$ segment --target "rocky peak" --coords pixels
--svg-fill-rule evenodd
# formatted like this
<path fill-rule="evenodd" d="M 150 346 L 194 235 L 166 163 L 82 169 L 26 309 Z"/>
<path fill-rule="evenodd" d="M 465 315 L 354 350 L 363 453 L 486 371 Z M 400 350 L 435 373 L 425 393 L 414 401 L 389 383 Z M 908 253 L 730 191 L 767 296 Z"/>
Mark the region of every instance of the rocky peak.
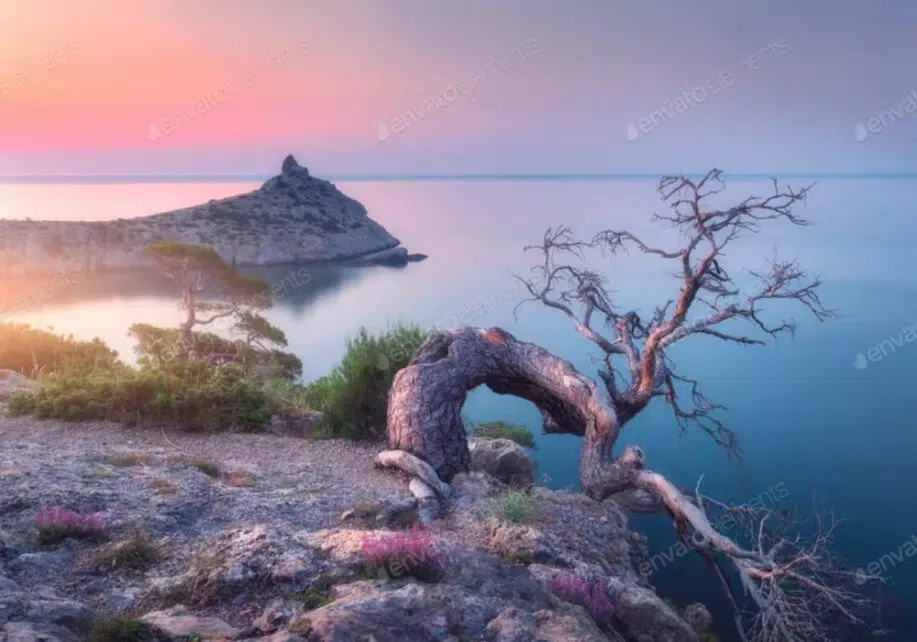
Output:
<path fill-rule="evenodd" d="M 263 184 L 261 189 L 265 191 L 293 188 L 302 190 L 318 188 L 319 189 L 326 189 L 332 185 L 326 181 L 312 177 L 307 168 L 300 165 L 291 153 L 283 161 L 280 174 L 271 178 Z"/>
<path fill-rule="evenodd" d="M 308 170 L 300 165 L 299 165 L 294 156 L 291 154 L 286 156 L 282 164 L 281 171 L 282 175 L 300 175 L 309 176 Z"/>

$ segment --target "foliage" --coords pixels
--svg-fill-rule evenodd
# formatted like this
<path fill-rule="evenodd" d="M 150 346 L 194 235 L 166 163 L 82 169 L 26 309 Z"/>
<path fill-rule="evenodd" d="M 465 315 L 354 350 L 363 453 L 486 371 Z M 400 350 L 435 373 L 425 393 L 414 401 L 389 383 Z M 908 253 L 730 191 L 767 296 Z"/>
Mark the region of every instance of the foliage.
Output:
<path fill-rule="evenodd" d="M 67 538 L 88 539 L 99 539 L 104 538 L 105 526 L 99 513 L 83 514 L 60 507 L 39 510 L 34 517 L 34 523 L 38 530 L 38 536 L 40 543 L 48 545 L 57 543 Z"/>
<path fill-rule="evenodd" d="M 302 362 L 296 355 L 278 350 L 254 347 L 239 339 L 228 339 L 210 332 L 193 332 L 193 349 L 198 359 L 212 361 L 230 361 L 240 364 L 249 374 L 259 367 L 267 369 L 269 376 L 294 381 L 302 374 Z M 172 349 L 179 339 L 180 331 L 176 328 L 163 328 L 144 323 L 136 323 L 129 328 L 129 335 L 137 341 L 135 350 L 139 357 L 141 365 L 153 367 L 163 367 L 173 360 Z M 266 321 L 258 317 L 266 326 L 259 325 L 258 328 L 269 336 L 271 340 L 286 346 L 286 339 L 282 331 L 273 327 Z M 267 327 L 273 328 L 277 332 L 272 333 Z"/>
<path fill-rule="evenodd" d="M 189 464 L 194 467 L 207 476 L 215 478 L 220 476 L 221 473 L 219 465 L 214 461 L 202 458 L 196 458 L 188 461 Z"/>
<path fill-rule="evenodd" d="M 141 534 L 137 533 L 125 540 L 116 543 L 107 550 L 96 556 L 96 563 L 101 566 L 120 567 L 141 568 L 150 565 L 158 559 L 159 551 L 156 544 Z"/>
<path fill-rule="evenodd" d="M 356 336 L 348 341 L 347 350 L 340 364 L 328 375 L 309 384 L 301 398 L 310 408 L 322 412 L 327 418 L 330 432 L 335 436 L 354 438 L 380 437 L 385 430 L 388 394 L 396 373 L 408 365 L 416 351 L 427 337 L 427 333 L 413 325 L 399 325 L 376 337 L 362 327 Z"/>
<path fill-rule="evenodd" d="M 596 580 L 587 581 L 572 573 L 567 573 L 552 578 L 547 584 L 548 588 L 558 597 L 563 600 L 583 607 L 589 614 L 599 627 L 608 632 L 614 630 L 615 616 L 616 610 L 614 604 L 600 581 Z"/>
<path fill-rule="evenodd" d="M 269 322 L 263 316 L 244 309 L 238 313 L 233 329 L 237 333 L 243 335 L 247 345 L 260 346 L 260 342 L 264 341 L 286 347 L 288 343 L 284 332 Z"/>
<path fill-rule="evenodd" d="M 173 425 L 185 430 L 208 430 L 256 431 L 263 429 L 270 417 L 267 397 L 257 384 L 237 364 L 225 364 L 215 367 L 204 361 L 176 361 L 161 369 L 143 368 L 139 370 L 127 369 L 121 372 L 97 371 L 87 374 L 67 373 L 45 380 L 36 392 L 12 394 L 9 400 L 8 411 L 11 416 L 31 414 L 41 419 L 52 418 L 72 421 L 89 420 L 108 420 L 117 422 Z"/>
<path fill-rule="evenodd" d="M 430 532 L 416 526 L 410 530 L 398 533 L 378 535 L 367 535 L 363 538 L 361 552 L 367 575 L 375 577 L 383 576 L 397 579 L 404 576 L 412 577 L 421 581 L 434 582 L 441 579 L 446 570 L 446 557 L 437 547 Z"/>
<path fill-rule="evenodd" d="M 194 327 L 209 324 L 221 319 L 232 319 L 234 331 L 243 335 L 245 344 L 253 349 L 264 350 L 263 342 L 287 345 L 284 333 L 264 319 L 256 310 L 265 310 L 272 306 L 268 284 L 258 277 L 238 273 L 235 268 L 224 261 L 215 250 L 206 246 L 166 241 L 149 243 L 143 251 L 178 288 L 181 298 L 179 307 L 186 312 L 186 317 L 180 325 L 177 340 L 170 347 L 170 352 L 183 359 L 196 356 L 193 335 Z M 199 300 L 209 285 L 217 299 L 209 301 Z"/>
<path fill-rule="evenodd" d="M 0 369 L 14 370 L 28 376 L 38 376 L 70 370 L 84 372 L 100 369 L 112 369 L 118 365 L 117 353 L 97 338 L 90 341 L 81 341 L 74 339 L 71 335 L 63 336 L 44 330 L 34 328 L 27 324 L 0 322 Z"/>
<path fill-rule="evenodd" d="M 500 420 L 495 420 L 482 423 L 475 426 L 470 432 L 474 437 L 486 439 L 507 439 L 527 448 L 536 448 L 533 434 L 524 426 L 513 424 Z"/>
<path fill-rule="evenodd" d="M 96 619 L 87 642 L 148 642 L 155 639 L 152 628 L 144 622 L 128 616 L 109 619 Z"/>
<path fill-rule="evenodd" d="M 525 523 L 532 519 L 534 512 L 534 502 L 530 495 L 521 490 L 512 489 L 505 492 L 494 499 L 494 508 L 499 515 L 506 521 L 514 523 Z"/>

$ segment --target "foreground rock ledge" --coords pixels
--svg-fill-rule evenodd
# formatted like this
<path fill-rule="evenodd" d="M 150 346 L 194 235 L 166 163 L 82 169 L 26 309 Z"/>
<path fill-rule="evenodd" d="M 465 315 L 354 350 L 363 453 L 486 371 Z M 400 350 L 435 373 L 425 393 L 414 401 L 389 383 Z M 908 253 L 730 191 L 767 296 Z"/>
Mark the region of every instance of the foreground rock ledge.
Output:
<path fill-rule="evenodd" d="M 191 632 L 249 640 L 376 640 L 603 641 L 694 642 L 700 636 L 685 619 L 709 625 L 698 605 L 685 615 L 662 602 L 638 571 L 647 559 L 646 539 L 629 531 L 624 515 L 614 503 L 597 503 L 578 493 L 531 487 L 521 521 L 512 522 L 499 506 L 510 487 L 485 472 L 457 473 L 442 516 L 429 525 L 434 554 L 445 561 L 445 572 L 424 582 L 412 576 L 410 560 L 400 568 L 368 569 L 363 561 L 364 540 L 402 533 L 413 522 L 377 518 L 390 506 L 411 500 L 399 476 L 372 467 L 375 451 L 349 442 L 317 442 L 266 435 L 170 435 L 167 443 L 157 431 L 129 430 L 116 425 L 62 424 L 24 419 L 0 419 L 0 438 L 14 445 L 0 451 L 3 491 L 0 495 L 0 639 L 68 642 L 86 639 L 93 620 L 131 614 L 147 621 L 161 639 L 179 639 Z M 37 509 L 56 504 L 82 513 L 100 511 L 109 527 L 109 543 L 68 539 L 51 547 L 38 546 L 33 519 Z M 550 579 L 567 572 L 600 582 L 615 603 L 619 620 L 614 631 L 602 630 L 583 608 L 560 599 L 546 587 Z M 159 548 L 156 560 L 139 567 L 100 565 L 96 558 L 138 530 Z M 224 472 L 210 478 L 194 465 L 195 458 L 212 458 Z M 105 461 L 134 452 L 137 464 L 116 466 Z"/>

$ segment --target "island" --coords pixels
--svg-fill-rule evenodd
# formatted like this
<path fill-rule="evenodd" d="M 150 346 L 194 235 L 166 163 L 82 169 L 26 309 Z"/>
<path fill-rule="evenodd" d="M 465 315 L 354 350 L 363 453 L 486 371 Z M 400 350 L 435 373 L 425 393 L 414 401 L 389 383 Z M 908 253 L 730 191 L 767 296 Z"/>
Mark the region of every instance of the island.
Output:
<path fill-rule="evenodd" d="M 282 163 L 281 172 L 253 191 L 173 211 L 135 218 L 106 221 L 56 221 L 0 220 L 0 276 L 28 276 L 119 271 L 150 268 L 152 264 L 141 253 L 149 242 L 169 240 L 212 247 L 227 262 L 237 267 L 257 267 L 339 262 L 401 266 L 426 257 L 420 254 L 410 254 L 392 234 L 371 218 L 362 204 L 339 190 L 333 183 L 313 176 L 289 154 Z"/>

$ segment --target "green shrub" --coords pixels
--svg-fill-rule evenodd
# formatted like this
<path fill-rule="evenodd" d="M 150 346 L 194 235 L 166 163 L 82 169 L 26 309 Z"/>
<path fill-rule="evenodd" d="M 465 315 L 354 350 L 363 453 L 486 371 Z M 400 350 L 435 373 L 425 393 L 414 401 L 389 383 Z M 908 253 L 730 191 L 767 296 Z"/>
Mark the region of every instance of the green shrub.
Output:
<path fill-rule="evenodd" d="M 11 416 L 31 414 L 41 419 L 53 418 L 71 421 L 100 420 L 176 426 L 185 430 L 218 430 L 251 431 L 264 429 L 270 417 L 267 397 L 258 385 L 236 364 L 212 365 L 203 361 L 174 361 L 159 368 L 147 366 L 138 370 L 126 369 L 118 372 L 99 370 L 86 374 L 68 372 L 42 381 L 39 389 L 31 393 L 17 393 L 10 397 L 8 411 Z"/>
<path fill-rule="evenodd" d="M 309 384 L 302 393 L 302 402 L 326 415 L 330 432 L 334 436 L 356 439 L 378 437 L 385 433 L 388 396 L 395 374 L 409 364 L 416 351 L 427 337 L 427 333 L 412 325 L 399 325 L 378 336 L 370 334 L 365 328 L 361 328 L 356 337 L 348 341 L 346 354 L 339 365 L 328 375 Z"/>
<path fill-rule="evenodd" d="M 532 519 L 534 511 L 534 502 L 530 495 L 523 491 L 519 490 L 509 490 L 499 496 L 494 501 L 494 508 L 498 515 L 508 522 L 517 523 L 526 523 Z"/>
<path fill-rule="evenodd" d="M 75 340 L 71 335 L 63 336 L 44 330 L 34 328 L 27 324 L 0 322 L 0 369 L 10 369 L 32 377 L 68 371 L 85 372 L 101 369 L 108 370 L 121 366 L 117 360 L 117 352 L 109 348 L 98 338 L 88 341 Z"/>
<path fill-rule="evenodd" d="M 112 619 L 96 619 L 89 637 L 89 642 L 147 642 L 156 639 L 150 626 L 139 620 L 126 616 Z"/>
<path fill-rule="evenodd" d="M 501 420 L 496 420 L 479 424 L 471 430 L 471 434 L 476 437 L 484 439 L 508 439 L 526 448 L 536 448 L 533 433 L 523 426 L 509 423 Z"/>

